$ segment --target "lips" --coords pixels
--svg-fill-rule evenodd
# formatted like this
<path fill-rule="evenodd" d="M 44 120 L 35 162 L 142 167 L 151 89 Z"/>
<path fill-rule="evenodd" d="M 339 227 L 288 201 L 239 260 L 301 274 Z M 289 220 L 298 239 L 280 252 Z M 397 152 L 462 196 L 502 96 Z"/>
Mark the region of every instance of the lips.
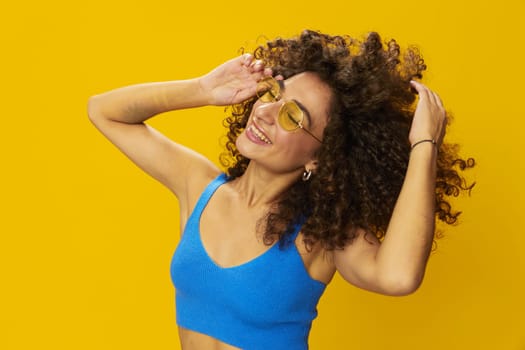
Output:
<path fill-rule="evenodd" d="M 266 144 L 268 145 L 273 144 L 272 143 L 265 133 L 253 123 L 246 128 L 246 133 L 249 139 L 259 144 Z"/>

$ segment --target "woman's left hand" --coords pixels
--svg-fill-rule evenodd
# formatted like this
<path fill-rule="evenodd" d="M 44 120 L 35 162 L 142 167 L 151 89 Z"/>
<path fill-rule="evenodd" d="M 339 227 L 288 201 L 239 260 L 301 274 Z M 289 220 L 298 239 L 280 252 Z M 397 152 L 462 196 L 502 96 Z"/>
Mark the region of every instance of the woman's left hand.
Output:
<path fill-rule="evenodd" d="M 435 140 L 436 145 L 439 149 L 445 135 L 447 120 L 446 112 L 444 108 L 441 100 L 438 95 L 423 84 L 415 81 L 411 81 L 411 85 L 418 92 L 419 100 L 416 108 L 409 135 L 409 140 L 412 146 L 419 141 L 429 139 Z"/>

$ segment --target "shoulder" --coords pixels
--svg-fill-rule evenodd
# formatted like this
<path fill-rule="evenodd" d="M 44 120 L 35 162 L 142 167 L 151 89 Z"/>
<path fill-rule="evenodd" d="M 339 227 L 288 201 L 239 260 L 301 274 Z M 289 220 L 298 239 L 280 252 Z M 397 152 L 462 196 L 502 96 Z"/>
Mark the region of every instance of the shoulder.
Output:
<path fill-rule="evenodd" d="M 199 162 L 195 162 L 189 167 L 187 175 L 184 179 L 185 183 L 183 191 L 177 195 L 179 202 L 181 216 L 181 220 L 183 220 L 189 216 L 189 214 L 197 202 L 199 198 L 207 186 L 215 179 L 222 174 L 221 170 L 210 161 L 206 159 Z"/>

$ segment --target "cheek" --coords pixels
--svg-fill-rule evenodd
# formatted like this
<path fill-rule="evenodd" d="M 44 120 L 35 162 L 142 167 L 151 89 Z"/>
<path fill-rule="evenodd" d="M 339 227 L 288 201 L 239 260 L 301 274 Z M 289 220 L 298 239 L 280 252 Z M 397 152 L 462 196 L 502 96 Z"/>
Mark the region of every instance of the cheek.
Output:
<path fill-rule="evenodd" d="M 319 147 L 316 143 L 304 138 L 303 135 L 297 134 L 288 134 L 278 140 L 280 141 L 279 148 L 281 157 L 292 163 L 297 164 L 300 166 L 311 160 L 314 156 L 316 152 Z M 297 131 L 298 134 L 303 131 Z"/>

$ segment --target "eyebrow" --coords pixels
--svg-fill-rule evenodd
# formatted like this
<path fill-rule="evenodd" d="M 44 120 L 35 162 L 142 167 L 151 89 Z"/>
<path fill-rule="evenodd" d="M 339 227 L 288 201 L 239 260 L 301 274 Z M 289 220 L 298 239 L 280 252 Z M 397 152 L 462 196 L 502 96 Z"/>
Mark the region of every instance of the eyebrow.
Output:
<path fill-rule="evenodd" d="M 312 127 L 312 119 L 309 111 L 308 110 L 302 103 L 295 99 L 292 99 L 299 107 L 305 114 L 307 119 L 308 119 L 308 123 L 309 127 Z M 284 82 L 284 80 L 277 80 L 277 81 L 280 86 L 281 91 L 283 91 L 284 92 L 286 90 Z"/>
<path fill-rule="evenodd" d="M 307 108 L 300 102 L 294 99 L 292 100 L 302 109 L 305 114 L 308 120 L 309 127 L 312 127 L 312 119 L 310 114 Z"/>

